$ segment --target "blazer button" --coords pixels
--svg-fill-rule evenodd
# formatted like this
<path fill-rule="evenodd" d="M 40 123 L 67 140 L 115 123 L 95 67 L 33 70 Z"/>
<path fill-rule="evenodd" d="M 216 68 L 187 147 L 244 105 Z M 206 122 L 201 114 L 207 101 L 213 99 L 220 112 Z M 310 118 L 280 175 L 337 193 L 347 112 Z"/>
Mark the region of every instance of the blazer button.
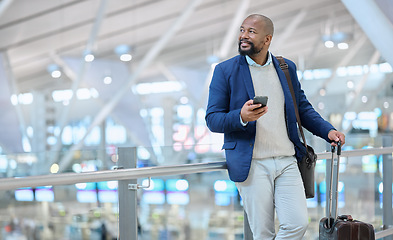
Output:
<path fill-rule="evenodd" d="M 250 147 L 254 146 L 252 145 L 254 144 L 250 144 Z"/>

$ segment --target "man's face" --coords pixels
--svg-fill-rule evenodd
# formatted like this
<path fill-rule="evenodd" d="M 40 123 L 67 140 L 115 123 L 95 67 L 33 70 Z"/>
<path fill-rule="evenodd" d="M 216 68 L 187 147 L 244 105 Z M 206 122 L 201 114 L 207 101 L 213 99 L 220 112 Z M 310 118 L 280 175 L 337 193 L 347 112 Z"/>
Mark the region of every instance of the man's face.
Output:
<path fill-rule="evenodd" d="M 259 53 L 263 48 L 265 44 L 267 35 L 264 29 L 263 22 L 255 18 L 246 18 L 240 28 L 239 39 L 239 46 L 238 50 L 241 55 L 247 55 L 251 56 Z"/>

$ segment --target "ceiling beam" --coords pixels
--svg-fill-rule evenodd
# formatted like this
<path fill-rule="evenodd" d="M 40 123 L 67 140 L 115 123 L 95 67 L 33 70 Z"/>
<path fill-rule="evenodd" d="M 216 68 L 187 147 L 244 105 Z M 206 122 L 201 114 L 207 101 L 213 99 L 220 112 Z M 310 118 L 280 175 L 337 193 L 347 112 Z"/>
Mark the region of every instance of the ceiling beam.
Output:
<path fill-rule="evenodd" d="M 138 67 L 135 71 L 135 73 L 130 76 L 125 86 L 122 87 L 118 92 L 114 94 L 113 98 L 108 102 L 96 116 L 83 137 L 78 143 L 73 145 L 65 156 L 64 156 L 59 164 L 60 171 L 63 171 L 69 165 L 72 160 L 74 152 L 80 149 L 84 145 L 84 141 L 93 129 L 104 121 L 106 117 L 110 114 L 117 105 L 124 95 L 131 92 L 131 88 L 139 77 L 140 75 L 151 63 L 159 54 L 160 52 L 174 35 L 175 35 L 178 30 L 180 30 L 185 22 L 194 11 L 199 4 L 203 0 L 192 0 L 187 6 L 186 8 L 171 26 L 165 34 L 161 36 L 157 42 L 150 50 L 145 56 Z"/>
<path fill-rule="evenodd" d="M 277 40 L 272 42 L 272 48 L 274 52 L 276 50 L 274 49 L 279 49 L 284 43 L 293 33 L 306 16 L 308 11 L 308 9 L 307 8 L 303 8 L 290 22 L 290 24 L 285 27 L 284 31 L 278 36 Z"/>
<path fill-rule="evenodd" d="M 20 94 L 18 86 L 15 78 L 13 74 L 8 55 L 6 52 L 0 52 L 0 57 L 2 58 L 3 66 L 6 77 L 5 81 L 6 80 L 8 80 L 10 87 L 10 91 L 11 95 L 9 97 L 13 95 L 17 96 Z M 25 119 L 23 115 L 21 107 L 19 103 L 18 103 L 14 106 L 16 112 L 19 123 L 19 127 L 22 137 L 22 141 L 21 146 L 22 144 L 24 151 L 23 140 L 24 138 L 27 142 L 26 144 L 30 145 L 30 149 L 31 147 L 31 139 L 28 137 L 26 123 Z"/>
<path fill-rule="evenodd" d="M 250 4 L 250 0 L 241 0 L 240 3 L 239 7 L 238 7 L 235 15 L 229 27 L 228 28 L 226 33 L 223 39 L 224 40 L 219 51 L 218 58 L 223 59 L 227 57 L 230 50 L 236 40 L 237 36 L 239 33 L 240 26 L 242 23 L 246 14 Z"/>

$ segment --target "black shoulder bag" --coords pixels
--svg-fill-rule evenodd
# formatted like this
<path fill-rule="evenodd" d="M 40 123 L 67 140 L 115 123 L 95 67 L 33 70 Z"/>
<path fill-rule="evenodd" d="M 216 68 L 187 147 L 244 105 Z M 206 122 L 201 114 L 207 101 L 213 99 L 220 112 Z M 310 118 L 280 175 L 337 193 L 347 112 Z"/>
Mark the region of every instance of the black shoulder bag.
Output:
<path fill-rule="evenodd" d="M 298 162 L 298 167 L 302 178 L 305 191 L 306 198 L 313 198 L 315 195 L 315 179 L 314 175 L 317 156 L 314 151 L 312 147 L 307 145 L 306 142 L 301 123 L 297 105 L 294 91 L 290 75 L 288 68 L 288 64 L 285 61 L 282 56 L 277 56 L 277 58 L 280 63 L 280 67 L 285 74 L 292 97 L 294 105 L 296 117 L 298 125 L 304 144 L 306 148 L 306 154 L 300 162 Z"/>

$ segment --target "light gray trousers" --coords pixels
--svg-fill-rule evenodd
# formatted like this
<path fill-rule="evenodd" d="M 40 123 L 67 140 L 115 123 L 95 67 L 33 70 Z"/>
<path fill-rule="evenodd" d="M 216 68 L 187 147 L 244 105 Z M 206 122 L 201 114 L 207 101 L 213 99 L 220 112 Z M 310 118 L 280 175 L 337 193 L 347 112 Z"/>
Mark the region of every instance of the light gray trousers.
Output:
<path fill-rule="evenodd" d="M 297 165 L 296 158 L 292 157 L 269 158 L 267 159 L 252 160 L 250 172 L 246 181 L 235 183 L 243 200 L 243 205 L 247 214 L 254 240 L 263 240 L 276 239 L 274 240 L 289 239 L 294 240 L 302 238 L 306 231 L 308 224 L 307 204 L 302 181 Z M 276 211 L 279 223 L 279 231 L 275 234 L 275 211 Z"/>

